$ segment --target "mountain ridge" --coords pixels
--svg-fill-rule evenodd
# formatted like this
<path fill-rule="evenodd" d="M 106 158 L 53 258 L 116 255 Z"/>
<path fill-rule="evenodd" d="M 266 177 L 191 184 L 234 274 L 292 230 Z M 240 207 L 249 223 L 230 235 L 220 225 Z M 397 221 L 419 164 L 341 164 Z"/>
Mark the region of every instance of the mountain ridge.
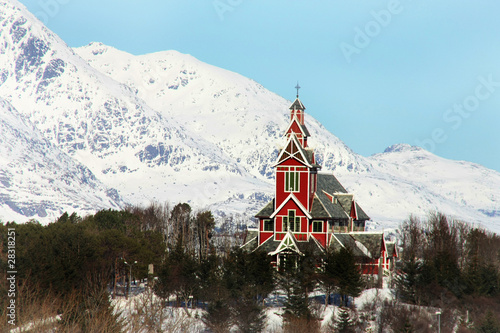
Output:
<path fill-rule="evenodd" d="M 283 136 L 289 117 L 289 101 L 267 90 L 260 84 L 239 74 L 206 64 L 191 56 L 173 50 L 135 56 L 97 42 L 72 50 L 15 1 L 9 0 L 0 6 L 0 22 L 3 32 L 0 37 L 0 96 L 10 103 L 40 131 L 44 138 L 73 159 L 89 168 L 99 181 L 117 190 L 124 202 L 143 205 L 153 201 L 185 201 L 199 208 L 210 208 L 220 216 L 227 214 L 241 214 L 247 219 L 272 197 L 274 180 L 273 164 L 284 141 Z M 434 209 L 500 231 L 500 173 L 466 162 L 456 162 L 440 158 L 422 149 L 403 144 L 389 146 L 385 152 L 366 157 L 356 154 L 339 139 L 308 114 L 306 109 L 306 123 L 311 134 L 309 145 L 315 149 L 317 161 L 325 171 L 333 172 L 373 219 L 372 228 L 394 227 L 410 214 L 423 215 Z"/>

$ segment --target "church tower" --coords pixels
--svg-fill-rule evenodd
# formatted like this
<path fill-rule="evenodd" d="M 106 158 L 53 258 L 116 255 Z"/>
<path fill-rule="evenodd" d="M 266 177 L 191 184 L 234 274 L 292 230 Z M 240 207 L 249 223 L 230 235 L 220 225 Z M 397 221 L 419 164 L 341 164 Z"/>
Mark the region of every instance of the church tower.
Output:
<path fill-rule="evenodd" d="M 298 89 L 300 88 L 297 83 L 297 95 L 290 107 L 290 121 L 284 133 L 284 144 L 273 167 L 275 168 L 275 197 L 255 215 L 258 220 L 258 229 L 249 231 L 247 242 L 241 247 L 249 250 L 262 249 L 272 256 L 275 265 L 280 265 L 280 259 L 290 255 L 300 255 L 306 247 L 324 254 L 327 247 L 346 246 L 349 241 L 360 249 L 361 256 L 368 256 L 366 244 L 373 248 L 373 254 L 364 262 L 372 262 L 371 267 L 378 267 L 381 254 L 386 247 L 381 233 L 373 235 L 365 232 L 365 222 L 370 219 L 355 200 L 352 193 L 348 193 L 333 174 L 320 172 L 321 166 L 316 163 L 314 151 L 308 145 L 309 132 L 306 126 L 305 106 L 299 99 Z"/>
<path fill-rule="evenodd" d="M 258 220 L 258 230 L 255 237 L 256 247 L 264 247 L 269 254 L 276 256 L 276 262 L 279 262 L 279 256 L 288 251 L 299 253 L 301 247 L 311 244 L 320 251 L 324 251 L 331 243 L 333 233 L 365 232 L 365 223 L 369 218 L 354 200 L 354 196 L 348 193 L 332 173 L 320 173 L 321 166 L 317 164 L 313 149 L 308 146 L 308 140 L 310 134 L 306 126 L 305 106 L 299 99 L 298 89 L 300 88 L 297 83 L 297 96 L 289 108 L 290 112 L 290 121 L 284 133 L 285 144 L 281 150 L 274 165 L 276 178 L 274 199 L 255 215 Z"/>

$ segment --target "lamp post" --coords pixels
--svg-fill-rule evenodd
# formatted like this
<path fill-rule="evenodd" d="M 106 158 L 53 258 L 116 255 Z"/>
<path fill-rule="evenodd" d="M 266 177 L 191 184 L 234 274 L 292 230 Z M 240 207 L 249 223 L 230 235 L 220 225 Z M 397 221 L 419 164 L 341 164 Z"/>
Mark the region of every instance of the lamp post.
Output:
<path fill-rule="evenodd" d="M 437 311 L 436 314 L 438 317 L 438 333 L 440 333 L 440 319 L 441 311 Z"/>
<path fill-rule="evenodd" d="M 130 264 L 125 261 L 124 260 L 124 264 L 128 266 L 129 266 L 129 277 L 127 287 L 126 299 L 128 299 L 128 295 L 130 291 L 131 277 L 132 277 L 131 273 L 132 265 L 137 264 L 137 261 L 134 261 L 134 263 Z"/>

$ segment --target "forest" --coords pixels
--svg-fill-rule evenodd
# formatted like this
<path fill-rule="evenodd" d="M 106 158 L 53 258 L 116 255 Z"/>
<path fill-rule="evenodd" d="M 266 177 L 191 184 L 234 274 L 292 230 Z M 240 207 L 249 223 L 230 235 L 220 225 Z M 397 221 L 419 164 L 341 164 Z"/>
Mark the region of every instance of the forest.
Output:
<path fill-rule="evenodd" d="M 218 228 L 210 211 L 193 211 L 187 203 L 180 203 L 174 206 L 155 204 L 145 208 L 129 207 L 123 210 L 104 210 L 85 217 L 65 213 L 54 222 L 44 226 L 34 220 L 21 224 L 0 222 L 0 265 L 2 274 L 0 294 L 7 295 L 9 287 L 7 279 L 8 263 L 8 230 L 15 230 L 17 326 L 38 322 L 49 331 L 57 328 L 57 332 L 169 332 L 196 331 L 189 320 L 195 317 L 207 332 L 266 332 L 266 300 L 274 293 L 283 294 L 281 332 L 316 332 L 323 331 L 348 332 L 435 332 L 435 312 L 440 311 L 440 327 L 443 332 L 498 332 L 500 309 L 500 239 L 497 235 L 436 213 L 422 221 L 412 216 L 401 224 L 398 237 L 399 257 L 394 276 L 389 286 L 395 298 L 357 308 L 353 301 L 365 288 L 372 287 L 360 273 L 355 258 L 348 248 L 319 257 L 309 253 L 287 261 L 278 269 L 271 267 L 268 254 L 261 252 L 246 253 L 239 248 L 246 234 L 244 224 L 229 216 Z M 147 287 L 141 296 L 141 303 L 125 316 L 113 304 L 113 299 L 129 297 L 130 284 L 147 281 Z M 336 318 L 323 324 L 318 308 L 332 305 L 333 295 L 338 295 Z M 1 297 L 2 327 L 7 327 L 8 299 Z M 164 314 L 167 309 L 182 309 L 182 317 Z"/>

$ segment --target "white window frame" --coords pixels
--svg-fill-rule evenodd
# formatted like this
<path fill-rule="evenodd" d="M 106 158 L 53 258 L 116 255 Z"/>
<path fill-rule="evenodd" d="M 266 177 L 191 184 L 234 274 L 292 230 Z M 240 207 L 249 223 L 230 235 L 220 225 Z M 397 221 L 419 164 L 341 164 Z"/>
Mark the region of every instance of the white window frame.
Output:
<path fill-rule="evenodd" d="M 263 219 L 263 231 L 266 232 L 273 232 L 274 230 L 273 220 L 271 219 Z M 266 227 L 266 222 L 270 223 L 268 224 L 271 228 L 270 229 L 272 230 L 268 230 Z"/>
<path fill-rule="evenodd" d="M 312 232 L 315 233 L 320 233 L 324 232 L 324 221 L 322 220 L 313 220 L 312 223 Z M 315 224 L 317 224 L 320 223 L 321 225 L 321 231 L 315 231 Z"/>
<path fill-rule="evenodd" d="M 294 167 L 290 167 L 289 169 L 285 171 L 285 178 L 284 187 L 285 187 L 284 191 L 287 192 L 300 192 L 300 172 Z"/>
<path fill-rule="evenodd" d="M 283 232 L 288 232 L 286 231 L 290 230 L 294 233 L 299 233 L 301 229 L 301 217 L 296 215 L 296 210 L 288 210 L 288 215 L 286 216 L 282 216 L 282 220 Z M 290 224 L 290 219 L 293 216 L 294 221 L 292 226 L 291 222 Z"/>

